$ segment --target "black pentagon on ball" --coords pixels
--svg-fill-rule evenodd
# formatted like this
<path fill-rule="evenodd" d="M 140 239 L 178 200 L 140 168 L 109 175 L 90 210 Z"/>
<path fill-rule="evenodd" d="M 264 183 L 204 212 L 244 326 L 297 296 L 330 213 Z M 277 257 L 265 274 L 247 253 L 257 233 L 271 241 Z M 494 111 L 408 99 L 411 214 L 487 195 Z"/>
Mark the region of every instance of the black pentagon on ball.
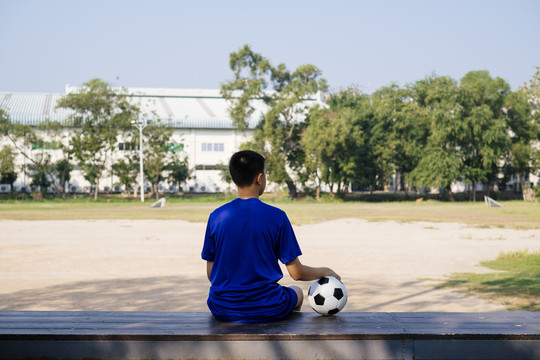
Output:
<path fill-rule="evenodd" d="M 335 288 L 334 291 L 334 297 L 338 300 L 339 300 L 344 297 L 344 294 L 341 288 Z"/>
<path fill-rule="evenodd" d="M 314 299 L 315 303 L 320 306 L 324 305 L 325 299 L 322 295 L 318 294 L 314 297 Z"/>
<path fill-rule="evenodd" d="M 323 285 L 329 282 L 329 278 L 325 277 L 324 277 L 320 279 L 319 278 L 318 283 L 321 285 Z"/>
<path fill-rule="evenodd" d="M 329 311 L 328 313 L 329 315 L 333 315 L 339 312 L 340 310 L 337 308 L 334 309 Z"/>

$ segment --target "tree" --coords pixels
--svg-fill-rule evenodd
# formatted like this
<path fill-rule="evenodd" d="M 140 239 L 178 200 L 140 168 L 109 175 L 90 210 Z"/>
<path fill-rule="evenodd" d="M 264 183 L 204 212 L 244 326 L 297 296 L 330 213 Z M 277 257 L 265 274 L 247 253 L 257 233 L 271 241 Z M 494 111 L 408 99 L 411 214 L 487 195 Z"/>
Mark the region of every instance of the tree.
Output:
<path fill-rule="evenodd" d="M 118 160 L 112 165 L 112 169 L 115 175 L 118 177 L 120 185 L 124 186 L 124 193 L 128 193 L 129 189 L 135 184 L 137 180 L 137 176 L 139 169 L 139 160 L 133 157 L 128 158 L 130 159 L 122 159 Z M 136 188 L 136 186 L 133 187 Z"/>
<path fill-rule="evenodd" d="M 74 133 L 72 141 L 73 151 L 86 180 L 94 186 L 94 200 L 98 198 L 100 180 L 106 174 L 106 166 L 117 141 L 117 136 L 120 131 L 129 131 L 131 120 L 138 117 L 139 109 L 129 103 L 125 94 L 111 88 L 109 84 L 99 79 L 93 79 L 83 84 L 78 93 L 70 93 L 58 101 L 57 107 L 71 109 L 73 113 L 70 118 Z"/>
<path fill-rule="evenodd" d="M 535 148 L 535 143 L 538 139 L 539 127 L 534 120 L 534 113 L 533 108 L 528 100 L 528 95 L 525 91 L 519 90 L 511 93 L 506 99 L 504 110 L 508 123 L 510 131 L 511 146 L 507 155 L 507 163 L 512 173 L 518 175 L 520 183 L 520 190 L 523 191 L 525 184 L 525 180 L 530 173 L 534 173 L 539 168 L 540 164 L 538 157 L 539 150 Z"/>
<path fill-rule="evenodd" d="M 65 184 L 68 184 L 71 178 L 71 173 L 74 169 L 74 165 L 70 162 L 69 158 L 64 158 L 55 162 L 52 167 L 53 173 L 58 180 L 61 185 L 61 196 L 65 198 L 66 194 L 66 188 Z"/>
<path fill-rule="evenodd" d="M 401 141 L 394 133 L 394 128 L 400 120 L 401 112 L 404 105 L 404 99 L 407 95 L 404 89 L 401 89 L 396 83 L 378 90 L 372 95 L 371 100 L 373 111 L 373 120 L 370 126 L 370 134 L 369 138 L 371 151 L 375 166 L 376 173 L 373 175 L 371 188 L 375 185 L 381 187 L 389 183 L 389 179 L 392 173 L 396 171 L 395 156 L 398 151 L 398 146 Z"/>
<path fill-rule="evenodd" d="M 462 131 L 461 108 L 458 102 L 459 98 L 459 91 L 456 81 L 448 77 L 432 76 L 413 84 L 413 99 L 418 105 L 426 110 L 429 124 L 425 147 L 416 167 L 409 173 L 408 180 L 413 184 L 427 188 L 435 187 L 444 188 L 449 199 L 453 200 L 451 185 L 454 181 L 462 181 L 462 169 L 463 165 L 459 153 L 459 135 Z"/>
<path fill-rule="evenodd" d="M 416 85 L 416 101 L 427 108 L 430 119 L 430 132 L 427 142 L 426 152 L 411 175 L 411 181 L 422 186 L 444 186 L 451 198 L 450 186 L 452 182 L 462 180 L 472 184 L 472 200 L 476 202 L 476 184 L 495 178 L 497 165 L 502 159 L 509 142 L 506 120 L 503 114 L 503 105 L 509 90 L 508 84 L 501 78 L 492 78 L 487 71 L 471 71 L 462 78 L 458 87 L 454 80 L 446 77 L 429 77 Z"/>
<path fill-rule="evenodd" d="M 3 146 L 0 152 L 0 184 L 8 184 L 13 185 L 17 178 L 17 173 L 15 167 L 15 154 L 12 147 L 8 146 Z"/>
<path fill-rule="evenodd" d="M 179 190 L 181 188 L 181 184 L 190 179 L 191 175 L 191 171 L 189 168 L 188 157 L 179 158 L 178 156 L 175 156 L 172 161 L 168 164 L 166 169 L 169 171 L 168 176 L 169 181 L 175 185 L 176 185 Z"/>
<path fill-rule="evenodd" d="M 327 101 L 329 108 L 316 107 L 311 110 L 308 119 L 308 124 L 302 137 L 301 143 L 305 151 L 305 164 L 306 173 L 305 180 L 313 180 L 316 185 L 316 198 L 319 199 L 321 182 L 328 184 L 332 194 L 335 185 L 337 184 L 337 191 L 341 192 L 342 186 L 363 180 L 366 168 L 366 162 L 370 160 L 365 155 L 365 145 L 368 141 L 366 136 L 368 133 L 364 125 L 367 117 L 363 103 L 367 103 L 367 98 L 356 89 L 350 88 L 330 96 Z"/>
<path fill-rule="evenodd" d="M 463 164 L 463 171 L 464 179 L 472 184 L 473 195 L 472 200 L 476 202 L 476 183 L 483 181 L 487 181 L 489 177 L 493 178 L 492 174 L 495 164 L 502 160 L 510 139 L 507 133 L 507 125 L 503 110 L 503 106 L 510 89 L 509 85 L 501 78 L 492 78 L 487 71 L 471 71 L 461 79 L 459 88 L 460 94 L 461 115 L 459 119 L 461 123 L 457 137 L 460 156 Z"/>
<path fill-rule="evenodd" d="M 228 185 L 228 190 L 226 191 L 230 192 L 230 186 L 233 182 L 232 177 L 229 170 L 228 165 L 224 164 L 221 162 L 216 165 L 217 170 L 219 170 L 221 180 L 227 183 Z"/>
<path fill-rule="evenodd" d="M 540 150 L 538 146 L 540 139 L 540 68 L 537 68 L 537 70 L 528 83 L 516 91 L 509 94 L 506 99 L 503 110 L 506 116 L 510 130 L 511 146 L 507 160 L 512 172 L 518 175 L 520 182 L 520 188 L 522 192 L 525 186 L 525 180 L 529 174 L 534 173 L 540 169 Z"/>
<path fill-rule="evenodd" d="M 521 90 L 527 94 L 529 103 L 533 109 L 533 113 L 536 117 L 536 122 L 538 126 L 538 116 L 540 116 L 540 66 L 537 66 L 535 74 L 531 78 L 528 83 L 524 84 Z"/>
<path fill-rule="evenodd" d="M 51 156 L 50 161 L 50 165 L 42 168 L 48 176 L 53 190 L 63 198 L 66 198 L 67 186 L 71 177 L 71 173 L 75 167 L 72 162 L 73 152 L 71 146 L 71 135 L 70 131 L 65 131 L 66 127 L 62 124 L 58 122 L 47 120 L 36 127 L 38 134 L 39 147 L 52 149 L 59 158 L 54 162 Z"/>
<path fill-rule="evenodd" d="M 40 166 L 31 165 L 30 167 L 32 171 L 31 174 L 31 186 L 39 187 L 42 196 L 47 190 L 47 189 L 51 184 L 50 177 L 48 177 L 45 170 L 49 164 L 46 159 L 45 163 Z"/>
<path fill-rule="evenodd" d="M 65 167 L 61 173 L 57 172 L 62 165 L 63 161 L 56 162 L 52 162 L 51 151 L 56 150 L 61 150 L 62 158 L 69 163 L 68 159 L 70 156 L 69 147 L 62 138 L 63 134 L 62 127 L 59 123 L 46 121 L 35 128 L 28 125 L 18 124 L 12 124 L 6 112 L 0 109 L 0 132 L 10 141 L 13 146 L 25 159 L 29 161 L 29 165 L 22 171 L 30 171 L 30 176 L 32 179 L 32 185 L 40 187 L 43 194 L 49 186 L 57 193 L 65 197 L 65 180 L 70 167 Z"/>
<path fill-rule="evenodd" d="M 157 200 L 159 197 L 159 191 L 158 184 L 165 179 L 164 173 L 169 165 L 173 162 L 172 153 L 168 151 L 167 144 L 171 141 L 173 130 L 167 126 L 158 121 L 149 124 L 145 129 L 146 136 L 145 137 L 146 143 L 144 146 L 144 172 L 146 177 L 151 185 L 152 191 Z"/>
<path fill-rule="evenodd" d="M 229 112 L 236 127 L 241 130 L 246 129 L 248 120 L 255 112 L 254 102 L 263 102 L 268 110 L 264 113 L 251 141 L 243 147 L 261 152 L 266 158 L 269 181 L 279 184 L 287 184 L 290 197 L 294 199 L 297 195 L 296 181 L 299 172 L 304 168 L 304 154 L 300 144 L 300 135 L 306 126 L 305 119 L 308 111 L 304 102 L 308 96 L 327 89 L 326 82 L 320 78 L 321 74 L 320 70 L 312 65 L 302 65 L 291 73 L 283 63 L 274 68 L 268 60 L 259 54 L 253 52 L 248 44 L 237 52 L 231 53 L 229 65 L 234 75 L 234 79 L 223 84 L 221 90 L 223 97 L 231 102 Z"/>

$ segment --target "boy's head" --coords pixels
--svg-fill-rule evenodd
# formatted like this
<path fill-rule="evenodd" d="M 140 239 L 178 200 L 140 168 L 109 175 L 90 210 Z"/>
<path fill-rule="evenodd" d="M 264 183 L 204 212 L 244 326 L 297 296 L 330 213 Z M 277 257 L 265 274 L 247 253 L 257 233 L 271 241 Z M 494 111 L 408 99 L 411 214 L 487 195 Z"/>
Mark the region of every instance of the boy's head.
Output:
<path fill-rule="evenodd" d="M 256 152 L 248 150 L 240 151 L 232 155 L 229 164 L 229 171 L 234 182 L 239 187 L 247 187 L 252 185 L 257 175 L 265 172 L 265 158 Z"/>

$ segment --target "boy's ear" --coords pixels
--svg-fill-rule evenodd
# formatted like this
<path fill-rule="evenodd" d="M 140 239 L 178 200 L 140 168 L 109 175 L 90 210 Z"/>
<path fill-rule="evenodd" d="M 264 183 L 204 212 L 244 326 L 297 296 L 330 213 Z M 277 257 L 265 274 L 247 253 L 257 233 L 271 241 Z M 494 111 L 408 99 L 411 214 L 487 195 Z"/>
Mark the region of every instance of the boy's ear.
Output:
<path fill-rule="evenodd" d="M 263 175 L 262 171 L 261 173 L 258 173 L 255 178 L 254 181 L 258 184 L 259 184 L 263 181 L 261 179 Z"/>

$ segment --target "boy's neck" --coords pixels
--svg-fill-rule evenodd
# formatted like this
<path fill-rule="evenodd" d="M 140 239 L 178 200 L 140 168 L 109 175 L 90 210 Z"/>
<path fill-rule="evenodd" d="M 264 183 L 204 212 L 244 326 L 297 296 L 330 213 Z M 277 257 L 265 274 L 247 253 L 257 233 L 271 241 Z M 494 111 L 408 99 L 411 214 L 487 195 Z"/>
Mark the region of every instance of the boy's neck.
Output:
<path fill-rule="evenodd" d="M 249 187 L 238 187 L 237 198 L 244 199 L 257 198 L 258 200 L 259 196 L 259 188 L 257 187 L 251 186 Z"/>

